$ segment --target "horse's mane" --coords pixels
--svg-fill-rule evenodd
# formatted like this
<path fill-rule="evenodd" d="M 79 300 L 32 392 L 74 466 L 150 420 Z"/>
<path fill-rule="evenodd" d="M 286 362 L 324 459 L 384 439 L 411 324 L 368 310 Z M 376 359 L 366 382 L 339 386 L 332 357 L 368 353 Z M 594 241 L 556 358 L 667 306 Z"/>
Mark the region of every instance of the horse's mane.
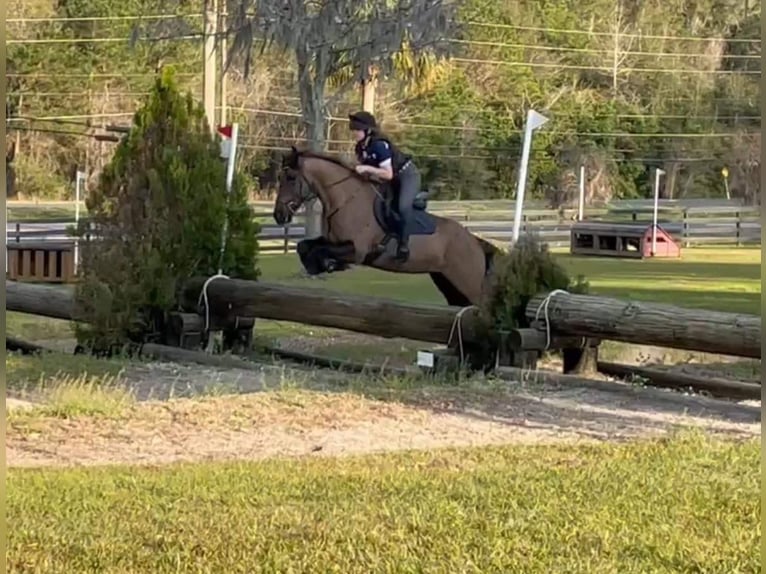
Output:
<path fill-rule="evenodd" d="M 365 180 L 363 177 L 356 173 L 354 166 L 345 161 L 344 159 L 335 155 L 326 152 L 311 150 L 313 149 L 298 149 L 294 147 L 292 152 L 295 160 L 300 157 L 313 158 L 324 160 L 344 168 L 350 171 L 359 179 Z"/>

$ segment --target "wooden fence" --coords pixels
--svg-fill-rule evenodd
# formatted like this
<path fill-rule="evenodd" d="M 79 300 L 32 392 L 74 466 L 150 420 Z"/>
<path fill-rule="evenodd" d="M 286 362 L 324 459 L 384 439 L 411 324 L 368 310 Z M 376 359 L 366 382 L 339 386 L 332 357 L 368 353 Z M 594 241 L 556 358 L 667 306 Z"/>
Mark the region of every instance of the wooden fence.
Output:
<path fill-rule="evenodd" d="M 685 247 L 707 245 L 733 245 L 760 244 L 761 238 L 760 209 L 752 207 L 732 206 L 710 207 L 665 207 L 661 209 L 658 219 L 660 225 Z M 459 221 L 468 229 L 480 236 L 501 245 L 508 245 L 512 237 L 513 217 L 513 206 L 504 209 L 480 207 L 476 208 L 460 206 L 457 201 L 452 205 L 440 205 L 429 209 L 432 213 Z M 577 219 L 577 210 L 525 209 L 522 220 L 522 232 L 530 232 L 538 235 L 552 247 L 569 248 L 571 228 Z M 293 251 L 297 242 L 304 238 L 303 214 L 299 213 L 291 225 L 282 227 L 275 225 L 271 217 L 271 212 L 258 209 L 255 216 L 262 226 L 261 243 L 263 252 L 274 251 L 286 253 Z M 651 224 L 652 210 L 643 207 L 590 209 L 585 211 L 585 219 L 596 221 L 618 221 Z"/>
<path fill-rule="evenodd" d="M 683 246 L 761 244 L 760 208 L 735 205 L 682 205 L 665 203 L 659 210 L 658 223 Z M 434 202 L 430 204 L 429 211 L 437 215 L 451 218 L 460 222 L 477 235 L 501 245 L 507 245 L 512 238 L 513 202 Z M 533 205 L 524 212 L 521 231 L 535 233 L 552 247 L 565 248 L 570 245 L 570 229 L 577 219 L 577 210 L 567 209 L 557 210 L 537 208 Z M 291 225 L 281 227 L 273 222 L 271 202 L 253 202 L 256 220 L 261 224 L 260 243 L 262 252 L 293 252 L 297 243 L 305 237 L 304 216 L 299 212 Z M 58 219 L 29 220 L 12 223 L 7 233 L 8 244 L 30 241 L 63 241 L 68 237 L 67 227 L 73 225 L 72 220 Z M 652 207 L 643 203 L 631 205 L 586 209 L 584 215 L 586 220 L 631 222 L 651 225 Z"/>

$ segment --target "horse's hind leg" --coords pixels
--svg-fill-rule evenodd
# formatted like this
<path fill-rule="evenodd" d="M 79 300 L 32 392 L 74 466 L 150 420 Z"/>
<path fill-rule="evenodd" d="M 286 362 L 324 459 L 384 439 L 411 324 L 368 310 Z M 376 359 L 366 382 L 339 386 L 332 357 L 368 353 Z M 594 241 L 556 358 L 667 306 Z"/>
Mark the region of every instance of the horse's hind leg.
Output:
<path fill-rule="evenodd" d="M 448 305 L 453 306 L 465 307 L 471 305 L 471 301 L 452 284 L 442 273 L 433 272 L 429 274 L 433 282 L 445 298 Z"/>

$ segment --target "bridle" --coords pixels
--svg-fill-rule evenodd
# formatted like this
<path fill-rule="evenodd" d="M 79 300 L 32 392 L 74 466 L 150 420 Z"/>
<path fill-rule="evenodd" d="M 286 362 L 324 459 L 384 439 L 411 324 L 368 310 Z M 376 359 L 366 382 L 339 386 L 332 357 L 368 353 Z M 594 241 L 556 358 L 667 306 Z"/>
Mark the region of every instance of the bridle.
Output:
<path fill-rule="evenodd" d="M 295 172 L 302 182 L 304 188 L 309 190 L 306 192 L 302 189 L 297 200 L 291 200 L 285 204 L 291 216 L 294 216 L 300 206 L 309 201 L 318 198 L 318 194 L 313 189 L 313 187 L 305 176 L 296 168 L 283 167 L 283 172 L 287 173 L 289 171 Z M 331 212 L 326 217 L 329 234 L 332 219 L 339 211 L 358 196 L 355 192 Z M 341 184 L 355 176 L 355 172 L 352 172 L 325 187 L 328 191 L 334 187 Z M 372 187 L 377 195 L 379 192 Z"/>

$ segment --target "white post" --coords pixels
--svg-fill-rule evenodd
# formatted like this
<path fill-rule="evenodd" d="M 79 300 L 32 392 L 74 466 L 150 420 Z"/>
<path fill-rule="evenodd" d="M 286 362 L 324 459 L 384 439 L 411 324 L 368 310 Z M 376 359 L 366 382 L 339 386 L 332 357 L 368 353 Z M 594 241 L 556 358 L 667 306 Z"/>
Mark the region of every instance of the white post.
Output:
<path fill-rule="evenodd" d="M 654 194 L 653 222 L 651 255 L 656 256 L 656 242 L 658 219 L 659 191 L 659 186 L 660 176 L 665 173 L 662 169 L 656 168 L 655 175 Z"/>
<path fill-rule="evenodd" d="M 585 165 L 580 165 L 579 188 L 578 216 L 578 221 L 582 221 L 584 216 L 584 209 L 585 187 Z"/>
<path fill-rule="evenodd" d="M 233 180 L 235 163 L 238 134 L 238 123 L 232 123 L 232 133 L 230 143 L 231 145 L 228 157 L 226 179 L 226 187 L 227 195 L 231 190 Z"/>
<path fill-rule="evenodd" d="M 515 212 L 512 239 L 512 244 L 516 243 L 518 239 L 520 231 L 523 206 L 528 163 L 532 136 L 532 132 L 548 121 L 548 119 L 530 108 L 527 113 L 521 161 L 520 164 L 517 187 Z"/>
<path fill-rule="evenodd" d="M 238 134 L 238 123 L 232 123 L 231 137 L 228 143 L 227 156 L 227 168 L 225 185 L 228 204 L 228 195 L 230 194 L 233 182 Z M 218 274 L 222 274 L 223 262 L 224 252 L 225 254 L 226 239 L 228 232 L 228 215 L 224 219 L 224 224 L 222 228 L 220 253 L 219 256 L 219 265 Z"/>
<path fill-rule="evenodd" d="M 78 169 L 76 175 L 75 190 L 76 194 L 75 215 L 75 227 L 78 234 L 75 238 L 74 245 L 74 272 L 77 273 L 79 264 L 79 231 L 80 209 L 82 182 L 84 182 L 86 178 L 86 174 Z"/>

